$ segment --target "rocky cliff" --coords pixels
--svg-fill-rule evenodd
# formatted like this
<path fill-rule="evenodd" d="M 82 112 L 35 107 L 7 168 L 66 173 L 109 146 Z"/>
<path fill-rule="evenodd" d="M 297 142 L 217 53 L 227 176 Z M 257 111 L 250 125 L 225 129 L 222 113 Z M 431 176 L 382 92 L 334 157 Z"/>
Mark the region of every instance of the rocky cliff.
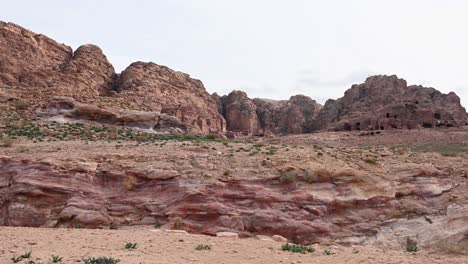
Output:
<path fill-rule="evenodd" d="M 408 86 L 406 81 L 395 76 L 378 75 L 370 77 L 362 84 L 352 86 L 341 99 L 333 100 L 328 100 L 316 120 L 314 129 L 345 130 L 371 130 L 404 129 L 447 127 L 457 127 L 465 125 L 466 119 L 466 112 L 460 103 L 460 99 L 455 93 L 443 94 L 435 89 L 418 86 Z"/>
<path fill-rule="evenodd" d="M 467 185 L 468 165 L 464 156 L 442 156 L 435 153 L 405 152 L 397 147 L 403 138 L 406 146 L 412 146 L 415 137 L 425 137 L 427 142 L 463 142 L 463 136 L 456 132 L 422 131 L 408 131 L 393 135 L 385 134 L 374 142 L 365 139 L 366 146 L 373 146 L 368 151 L 360 147 L 362 137 L 341 133 L 329 133 L 290 137 L 286 138 L 279 144 L 275 140 L 258 144 L 243 142 L 224 144 L 217 142 L 168 141 L 137 145 L 133 142 L 109 142 L 105 139 L 86 144 L 81 141 L 37 142 L 23 141 L 3 150 L 0 160 L 0 225 L 16 226 L 53 227 L 126 228 L 133 226 L 153 227 L 160 224 L 163 229 L 180 229 L 195 233 L 214 234 L 225 231 L 235 232 L 244 237 L 259 235 L 282 235 L 291 241 L 304 243 L 327 242 L 350 244 L 370 244 L 395 248 L 404 247 L 407 236 L 415 240 L 421 248 L 440 243 L 465 246 L 468 230 Z M 380 142 L 396 142 L 385 147 Z"/>
<path fill-rule="evenodd" d="M 301 95 L 292 96 L 289 100 L 278 101 L 265 99 L 250 99 L 245 92 L 239 91 L 232 91 L 228 96 L 219 97 L 217 94 L 212 97 L 218 101 L 219 108 L 226 120 L 228 130 L 233 131 L 241 132 L 247 135 L 251 135 L 257 133 L 294 134 L 310 133 L 312 131 L 314 120 L 322 106 L 307 96 Z"/>
<path fill-rule="evenodd" d="M 12 88 L 22 88 L 30 93 L 28 98 L 37 103 L 47 101 L 50 96 L 69 96 L 82 103 L 102 104 L 135 110 L 155 111 L 176 117 L 187 125 L 192 132 L 204 133 L 221 132 L 225 130 L 225 121 L 218 112 L 215 103 L 205 89 L 201 81 L 193 79 L 188 75 L 153 63 L 136 62 L 130 65 L 125 71 L 118 75 L 101 50 L 95 45 L 84 45 L 73 51 L 70 47 L 59 43 L 43 35 L 37 34 L 12 23 L 0 22 L 0 86 L 6 86 Z"/>

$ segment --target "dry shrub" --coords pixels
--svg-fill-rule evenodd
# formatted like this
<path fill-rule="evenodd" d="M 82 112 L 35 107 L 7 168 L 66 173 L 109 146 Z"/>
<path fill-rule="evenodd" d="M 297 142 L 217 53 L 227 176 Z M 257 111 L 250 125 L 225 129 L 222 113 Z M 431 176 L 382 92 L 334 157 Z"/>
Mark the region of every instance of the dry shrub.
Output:
<path fill-rule="evenodd" d="M 297 177 L 294 175 L 283 175 L 281 176 L 280 176 L 279 180 L 282 184 L 286 184 L 295 182 L 297 181 Z"/>
<path fill-rule="evenodd" d="M 126 179 L 123 181 L 123 185 L 127 190 L 131 190 L 137 185 L 138 181 L 136 177 L 132 175 L 128 175 Z"/>
<path fill-rule="evenodd" d="M 23 100 L 19 99 L 15 101 L 15 109 L 18 111 L 26 110 L 28 106 L 27 102 L 26 102 Z"/>
<path fill-rule="evenodd" d="M 13 145 L 14 141 L 14 139 L 10 137 L 3 137 L 1 138 L 0 139 L 0 146 L 3 147 L 11 147 Z"/>
<path fill-rule="evenodd" d="M 191 230 L 188 224 L 186 224 L 181 218 L 176 218 L 174 221 L 173 225 L 172 223 L 172 229 L 175 230 L 183 230 L 187 232 L 190 232 Z"/>

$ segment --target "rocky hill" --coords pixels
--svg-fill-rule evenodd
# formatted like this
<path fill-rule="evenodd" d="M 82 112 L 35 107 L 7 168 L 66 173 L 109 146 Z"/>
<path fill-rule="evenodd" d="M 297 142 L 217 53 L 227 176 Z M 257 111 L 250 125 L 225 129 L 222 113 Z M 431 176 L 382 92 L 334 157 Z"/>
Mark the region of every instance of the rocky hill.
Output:
<path fill-rule="evenodd" d="M 158 112 L 176 117 L 187 126 L 191 132 L 206 133 L 224 132 L 225 122 L 222 116 L 218 113 L 216 105 L 199 80 L 192 79 L 189 75 L 152 63 L 137 62 L 132 64 L 121 74 L 116 74 L 114 69 L 100 49 L 93 45 L 84 45 L 73 51 L 70 47 L 59 43 L 43 35 L 35 33 L 12 23 L 0 22 L 0 86 L 14 88 L 24 88 L 21 97 L 27 96 L 32 106 L 43 104 L 53 96 L 70 96 L 79 102 L 93 104 L 103 107 L 109 107 Z"/>
<path fill-rule="evenodd" d="M 87 105 L 84 109 L 93 110 L 92 115 L 88 110 L 85 116 L 81 116 L 79 111 L 74 111 L 73 118 L 97 120 L 107 123 L 114 123 L 115 116 L 132 111 L 140 111 L 135 119 L 146 119 L 144 128 L 148 129 L 147 125 L 154 123 L 155 127 L 148 127 L 158 131 L 174 128 L 178 131 L 204 134 L 229 132 L 230 137 L 275 134 L 279 135 L 308 133 L 324 130 L 373 130 L 406 129 L 463 126 L 467 121 L 467 114 L 455 93 L 443 94 L 433 88 L 426 88 L 419 86 L 408 86 L 406 81 L 395 76 L 377 76 L 369 77 L 364 84 L 354 85 L 345 93 L 344 97 L 336 100 L 328 100 L 324 107 L 305 95 L 292 96 L 289 100 L 278 101 L 263 99 L 250 99 L 244 91 L 234 91 L 225 96 L 209 95 L 200 81 L 192 78 L 188 75 L 154 63 L 134 62 L 118 75 L 99 47 L 92 45 L 84 45 L 73 51 L 71 47 L 59 43 L 43 35 L 34 33 L 15 24 L 0 22 L 0 87 L 11 89 L 8 97 L 25 100 L 33 115 L 39 107 L 43 113 L 52 101 L 57 106 L 57 96 L 74 98 L 70 99 L 63 98 L 62 106 L 71 100 Z M 157 120 L 148 120 L 148 116 L 158 116 Z M 99 109 L 111 114 L 102 115 Z M 108 121 L 105 116 L 114 116 Z"/>
<path fill-rule="evenodd" d="M 328 100 L 315 121 L 314 130 L 326 129 L 333 130 L 372 130 L 407 129 L 446 127 L 457 127 L 464 126 L 467 121 L 467 113 L 460 103 L 460 99 L 455 93 L 443 94 L 435 89 L 412 85 L 408 86 L 406 81 L 395 76 L 371 76 L 362 84 L 352 86 L 341 99 L 333 100 Z"/>

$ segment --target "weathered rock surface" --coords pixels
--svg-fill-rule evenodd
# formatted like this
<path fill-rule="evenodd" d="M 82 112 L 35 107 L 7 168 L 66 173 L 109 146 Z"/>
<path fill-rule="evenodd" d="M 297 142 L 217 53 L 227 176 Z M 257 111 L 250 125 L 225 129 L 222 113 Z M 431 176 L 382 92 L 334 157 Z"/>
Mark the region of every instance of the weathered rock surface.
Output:
<path fill-rule="evenodd" d="M 253 134 L 257 133 L 260 128 L 258 118 L 256 112 L 256 107 L 254 103 L 248 98 L 246 93 L 241 91 L 232 91 L 230 94 L 220 99 L 222 104 L 222 112 L 227 124 L 227 130 L 235 132 L 241 132 L 247 134 Z"/>
<path fill-rule="evenodd" d="M 443 94 L 433 88 L 427 88 L 420 86 L 408 86 L 406 81 L 395 76 L 382 76 L 369 77 L 364 84 L 354 85 L 346 91 L 344 97 L 337 100 L 328 100 L 315 122 L 315 129 L 344 130 L 382 130 L 394 128 L 399 129 L 407 129 L 445 127 L 457 127 L 465 125 L 467 115 L 465 109 L 461 106 L 459 97 L 455 93 Z"/>
<path fill-rule="evenodd" d="M 277 134 L 295 134 L 310 133 L 314 124 L 314 120 L 322 106 L 307 96 L 301 95 L 292 96 L 288 101 L 279 101 L 263 99 L 249 99 L 244 91 L 232 91 L 228 96 L 219 97 L 217 94 L 212 97 L 218 101 L 219 109 L 221 109 L 227 123 L 227 130 L 235 132 L 241 132 L 245 134 L 267 133 L 269 132 Z"/>
<path fill-rule="evenodd" d="M 114 69 L 100 49 L 93 45 L 83 45 L 74 52 L 70 47 L 59 43 L 41 34 L 37 34 L 12 23 L 0 22 L 0 84 L 8 86 L 36 89 L 56 95 L 73 96 L 85 100 L 91 100 L 97 96 L 106 94 L 109 86 L 111 86 L 115 74 Z"/>
<path fill-rule="evenodd" d="M 147 111 L 155 111 L 174 116 L 191 127 L 194 132 L 208 133 L 215 132 L 223 132 L 225 129 L 225 122 L 222 116 L 218 112 L 216 103 L 206 91 L 201 81 L 191 78 L 185 73 L 173 71 L 167 67 L 158 65 L 154 63 L 134 62 L 122 72 L 118 80 L 113 88 L 118 92 L 117 96 L 129 101 L 134 101 L 139 102 L 141 107 Z"/>
<path fill-rule="evenodd" d="M 157 177 L 158 171 L 152 171 L 150 177 L 147 170 L 109 170 L 98 164 L 97 170 L 79 171 L 65 170 L 44 162 L 18 161 L 3 157 L 0 164 L 0 209 L 0 224 L 14 226 L 70 227 L 79 224 L 85 227 L 103 228 L 154 223 L 192 232 L 216 235 L 232 232 L 245 236 L 262 235 L 281 235 L 295 242 L 308 243 L 330 241 L 348 244 L 361 244 L 400 245 L 407 236 L 416 236 L 420 245 L 430 245 L 437 241 L 449 240 L 460 234 L 468 233 L 468 211 L 462 204 L 451 204 L 451 196 L 446 194 L 456 187 L 443 172 L 427 164 L 397 166 L 383 178 L 351 170 L 339 170 L 325 173 L 324 169 L 312 170 L 293 166 L 286 171 L 296 177 L 296 182 L 284 184 L 275 179 L 253 180 L 238 180 L 201 184 L 196 180 L 183 177 Z"/>
<path fill-rule="evenodd" d="M 112 109 L 101 108 L 94 105 L 85 104 L 77 102 L 72 98 L 68 97 L 51 97 L 44 109 L 36 109 L 35 114 L 41 117 L 46 117 L 56 121 L 61 120 L 62 122 L 69 121 L 93 121 L 102 124 L 139 128 L 144 129 L 164 132 L 168 131 L 173 132 L 177 129 L 181 132 L 188 132 L 188 126 L 176 117 L 158 112 L 149 112 L 132 110 Z"/>
<path fill-rule="evenodd" d="M 223 118 L 218 112 L 216 103 L 205 90 L 201 81 L 190 78 L 187 74 L 174 71 L 166 67 L 151 63 L 136 62 L 132 64 L 118 76 L 114 69 L 100 49 L 93 45 L 83 45 L 73 52 L 71 48 L 42 35 L 34 33 L 17 25 L 0 21 L 0 85 L 15 88 L 25 88 L 20 91 L 28 91 L 31 101 L 40 104 L 52 96 L 66 96 L 74 98 L 77 102 L 99 105 L 104 105 L 108 107 L 117 106 L 124 109 L 152 112 L 157 112 L 175 117 L 186 125 L 189 131 L 199 133 L 223 132 L 225 128 L 225 122 Z"/>

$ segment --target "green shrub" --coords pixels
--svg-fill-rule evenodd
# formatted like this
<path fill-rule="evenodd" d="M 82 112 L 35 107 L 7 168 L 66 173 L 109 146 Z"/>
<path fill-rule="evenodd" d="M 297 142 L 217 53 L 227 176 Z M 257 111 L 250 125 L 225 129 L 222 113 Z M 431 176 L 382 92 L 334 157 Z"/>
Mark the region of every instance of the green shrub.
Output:
<path fill-rule="evenodd" d="M 205 250 L 211 250 L 211 246 L 210 245 L 206 245 L 200 244 L 196 246 L 195 249 L 196 250 L 200 251 Z"/>
<path fill-rule="evenodd" d="M 137 243 L 133 243 L 130 242 L 126 243 L 125 248 L 126 249 L 136 249 L 138 247 Z"/>
<path fill-rule="evenodd" d="M 105 257 L 101 257 L 97 258 L 93 257 L 89 257 L 81 260 L 86 264 L 115 264 L 120 262 L 120 260 L 119 259 L 115 259 L 110 257 L 111 258 Z"/>
<path fill-rule="evenodd" d="M 30 258 L 31 257 L 31 253 L 33 252 L 30 251 L 28 252 L 26 252 L 21 255 L 22 258 L 25 259 Z"/>
<path fill-rule="evenodd" d="M 11 258 L 11 259 L 13 263 L 18 263 L 22 260 L 24 259 L 20 256 L 18 257 L 15 256 Z"/>
<path fill-rule="evenodd" d="M 50 261 L 52 261 L 54 263 L 60 263 L 62 261 L 62 257 L 58 256 L 52 255 L 50 259 Z"/>
<path fill-rule="evenodd" d="M 299 245 L 286 243 L 282 245 L 282 249 L 283 251 L 287 251 L 295 253 L 300 253 L 304 254 L 308 253 L 312 253 L 316 250 L 314 248 L 302 245 Z"/>

